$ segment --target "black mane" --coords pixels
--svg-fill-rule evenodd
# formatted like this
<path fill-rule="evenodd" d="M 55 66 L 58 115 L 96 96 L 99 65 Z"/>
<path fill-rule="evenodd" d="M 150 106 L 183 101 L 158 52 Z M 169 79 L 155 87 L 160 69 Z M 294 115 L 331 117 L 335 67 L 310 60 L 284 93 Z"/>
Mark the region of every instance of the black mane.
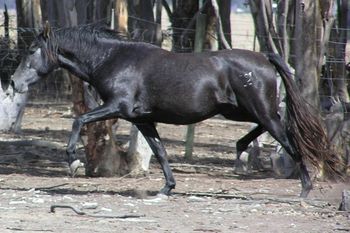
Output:
<path fill-rule="evenodd" d="M 107 25 L 99 23 L 100 24 L 91 24 L 79 26 L 72 27 L 58 28 L 51 31 L 48 39 L 44 39 L 43 33 L 39 33 L 38 40 L 45 44 L 46 51 L 44 51 L 52 62 L 56 62 L 58 52 L 63 52 L 68 51 L 73 52 L 79 54 L 95 54 L 99 52 L 95 50 L 102 49 L 98 46 L 98 42 L 104 39 L 109 39 L 114 40 L 117 42 L 124 42 L 128 40 L 128 37 L 119 32 L 115 30 L 110 29 Z"/>
<path fill-rule="evenodd" d="M 127 36 L 122 34 L 121 32 L 111 29 L 105 24 L 97 23 L 99 24 L 91 24 L 71 27 L 61 28 L 54 30 L 54 34 L 59 35 L 62 37 L 68 37 L 69 39 L 73 39 L 86 40 L 92 42 L 100 38 L 110 39 L 114 39 L 123 41 L 127 40 Z"/>

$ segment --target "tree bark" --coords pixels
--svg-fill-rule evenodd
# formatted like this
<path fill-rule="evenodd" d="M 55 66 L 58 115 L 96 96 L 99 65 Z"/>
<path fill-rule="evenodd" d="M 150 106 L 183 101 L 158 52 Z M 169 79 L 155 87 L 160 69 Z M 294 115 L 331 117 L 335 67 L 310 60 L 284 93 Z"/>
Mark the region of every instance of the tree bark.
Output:
<path fill-rule="evenodd" d="M 347 87 L 345 71 L 345 54 L 347 39 L 347 31 L 343 29 L 348 28 L 347 22 L 348 6 L 348 1 L 344 0 L 338 0 L 338 5 L 337 7 L 338 11 L 337 16 L 333 15 L 333 11 L 334 7 L 329 9 L 329 15 L 334 19 L 335 23 L 332 24 L 332 29 L 330 33 L 330 38 L 332 42 L 329 46 L 329 51 L 328 58 L 331 68 L 332 74 L 330 78 L 332 78 L 333 85 L 332 96 L 344 102 L 350 102 L 349 94 L 347 90 Z"/>
<path fill-rule="evenodd" d="M 8 70 L 4 67 L 1 72 L 0 93 L 0 119 L 1 117 L 0 128 L 1 131 L 10 131 L 19 132 L 21 127 L 21 123 L 24 112 L 24 110 L 27 100 L 27 93 L 22 94 L 14 93 L 11 87 L 8 87 L 10 76 L 15 70 Z M 34 28 L 38 27 L 41 18 L 40 5 L 40 0 L 30 0 L 22 1 L 16 0 L 17 14 L 17 27 L 23 29 Z M 18 65 L 17 56 L 10 47 L 10 38 L 8 32 L 8 16 L 5 12 L 5 34 L 1 44 L 1 66 L 12 66 L 14 67 Z M 31 44 L 34 37 L 34 30 L 21 30 L 17 29 L 17 49 L 22 52 Z"/>
<path fill-rule="evenodd" d="M 13 96 L 12 97 L 13 92 L 12 88 L 10 88 L 6 91 L 4 91 L 2 87 L 0 81 L 0 120 L 1 118 L 0 125 L 0 131 L 12 131 L 17 133 L 20 132 L 21 128 L 21 124 L 27 99 L 28 94 L 27 93 L 21 94 L 17 93 Z"/>
<path fill-rule="evenodd" d="M 211 4 L 213 8 L 215 16 L 216 16 L 216 26 L 218 38 L 218 40 L 221 46 L 221 48 L 227 49 L 231 49 L 231 45 L 227 42 L 226 37 L 224 33 L 223 27 L 222 24 L 222 19 L 221 21 L 222 16 L 220 15 L 220 11 L 219 6 L 217 0 L 211 0 Z"/>
<path fill-rule="evenodd" d="M 350 176 L 350 152 L 350 138 L 348 137 L 350 130 L 350 122 L 346 113 L 349 107 L 349 94 L 347 90 L 345 70 L 345 52 L 347 39 L 346 30 L 342 30 L 347 27 L 347 23 L 348 1 L 344 1 L 340 0 L 336 1 L 330 0 L 320 1 L 320 9 L 323 22 L 324 35 L 321 41 L 321 55 L 319 67 L 322 68 L 322 80 L 320 88 L 322 105 L 324 113 L 325 125 L 326 125 L 329 139 L 337 150 L 337 156 L 342 159 L 347 167 L 344 168 L 345 172 Z M 337 15 L 334 15 L 335 11 L 334 12 L 335 6 L 338 10 Z M 332 44 L 328 42 L 332 40 Z"/>
<path fill-rule="evenodd" d="M 219 14 L 221 19 L 223 32 L 225 37 L 225 39 L 230 46 L 231 47 L 232 47 L 231 32 L 231 22 L 230 18 L 231 12 L 231 0 L 218 0 L 219 8 Z M 221 42 L 219 45 L 219 49 L 225 49 Z"/>
<path fill-rule="evenodd" d="M 257 35 L 260 47 L 260 51 L 264 53 L 277 53 L 283 56 L 283 50 L 273 23 L 272 10 L 272 5 L 271 0 L 262 1 L 260 0 L 250 0 L 249 3 L 254 21 L 256 33 Z"/>
<path fill-rule="evenodd" d="M 320 55 L 320 32 L 319 28 L 322 26 L 320 13 L 318 10 L 319 8 L 318 1 L 308 0 L 301 1 L 297 0 L 296 10 L 295 39 L 295 70 L 296 68 L 295 77 L 302 95 L 306 101 L 317 109 L 319 109 L 319 94 L 318 90 L 320 78 L 320 72 L 318 64 Z"/>
<path fill-rule="evenodd" d="M 150 41 L 147 42 L 152 42 L 156 39 L 154 34 L 147 34 L 147 37 L 142 39 L 142 35 L 137 33 L 146 30 L 145 27 L 149 27 L 149 24 L 139 24 L 138 20 L 134 18 L 134 22 L 130 24 L 128 16 L 128 9 L 133 12 L 133 16 L 142 18 L 146 20 L 153 20 L 153 13 L 151 14 L 148 12 L 152 12 L 152 5 L 150 1 L 145 1 L 127 2 L 124 0 L 116 1 L 116 13 L 118 17 L 117 24 L 117 28 L 122 32 L 127 33 L 128 29 L 139 31 L 131 37 L 135 40 L 141 40 L 145 39 Z M 143 136 L 137 129 L 135 126 L 131 126 L 130 135 L 129 147 L 127 153 L 127 159 L 125 163 L 128 165 L 128 170 L 132 176 L 136 176 L 143 175 L 148 173 L 150 159 L 153 153 L 148 145 L 145 138 Z M 154 25 L 151 23 L 151 29 L 154 30 Z M 127 5 L 132 3 L 135 5 Z"/>
<path fill-rule="evenodd" d="M 195 30 L 195 16 L 199 9 L 198 4 L 198 0 L 173 0 L 173 12 L 171 21 L 173 30 L 173 41 L 172 50 L 176 52 L 192 52 L 194 48 Z"/>
<path fill-rule="evenodd" d="M 86 159 L 86 169 L 85 171 L 87 176 L 110 176 L 116 174 L 125 174 L 127 171 L 126 161 L 122 150 L 117 146 L 112 134 L 111 125 L 116 122 L 114 121 L 99 122 L 89 124 L 82 129 L 81 136 L 85 151 Z M 60 1 L 48 0 L 43 0 L 42 10 L 48 13 L 43 16 L 54 26 L 59 27 L 73 26 L 90 23 L 96 21 L 106 18 L 107 14 L 111 15 L 111 10 L 104 8 L 112 5 L 110 1 L 84 0 L 64 0 Z M 88 85 L 72 75 L 69 75 L 72 88 L 73 107 L 75 114 L 80 115 L 89 111 L 99 104 L 99 96 Z"/>
<path fill-rule="evenodd" d="M 116 24 L 115 29 L 121 33 L 125 35 L 129 34 L 128 33 L 128 1 L 126 0 L 115 0 L 115 12 Z"/>
<path fill-rule="evenodd" d="M 138 176 L 147 174 L 149 170 L 149 166 L 151 157 L 153 153 L 146 140 L 136 127 L 136 126 L 132 125 L 130 132 L 130 139 L 129 146 L 127 154 L 127 158 L 129 169 L 130 174 L 134 176 Z"/>
<path fill-rule="evenodd" d="M 81 137 L 84 146 L 86 158 L 86 168 L 85 172 L 87 176 L 104 176 L 123 175 L 128 172 L 128 168 L 126 160 L 125 153 L 116 143 L 114 136 L 113 126 L 118 120 L 108 120 L 89 124 L 82 128 Z M 98 106 L 97 100 L 99 99 L 96 92 L 85 83 L 71 75 L 71 79 L 73 90 L 72 94 L 73 104 L 73 109 L 76 114 L 79 115 L 83 114 Z"/>
<path fill-rule="evenodd" d="M 159 44 L 159 32 L 157 26 L 158 25 L 155 20 L 155 16 L 153 12 L 153 6 L 154 0 L 143 0 L 141 1 L 129 1 L 128 10 L 130 15 L 128 24 L 129 26 L 129 31 L 133 40 L 151 43 L 154 44 Z M 157 8 L 161 2 L 157 0 Z"/>
<path fill-rule="evenodd" d="M 17 18 L 17 26 L 19 29 L 24 28 L 26 28 L 26 30 L 19 30 L 17 31 L 18 43 L 18 48 L 23 51 L 25 49 L 29 47 L 33 40 L 35 35 L 35 28 L 39 28 L 41 25 L 41 19 L 40 0 L 16 0 Z M 31 28 L 33 30 L 28 30 Z"/>
<path fill-rule="evenodd" d="M 295 11 L 295 2 L 290 0 L 281 0 L 283 1 L 279 1 L 277 8 L 276 16 L 277 32 L 280 39 L 281 44 L 283 53 L 284 60 L 288 63 L 292 65 L 293 65 L 294 60 L 290 59 L 291 51 L 295 51 L 293 49 L 293 44 L 291 43 L 291 39 L 293 36 L 294 32 L 294 28 L 295 18 L 294 9 Z"/>

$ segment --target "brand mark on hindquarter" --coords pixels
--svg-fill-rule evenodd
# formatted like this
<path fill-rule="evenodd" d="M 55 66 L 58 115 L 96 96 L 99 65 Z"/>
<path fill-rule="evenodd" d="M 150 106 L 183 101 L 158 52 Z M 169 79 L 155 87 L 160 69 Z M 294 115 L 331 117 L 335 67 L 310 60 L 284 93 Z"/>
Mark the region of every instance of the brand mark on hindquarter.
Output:
<path fill-rule="evenodd" d="M 248 72 L 248 73 L 243 74 L 238 77 L 241 77 L 242 78 L 244 83 L 243 86 L 245 87 L 252 86 L 253 84 L 253 74 L 252 72 Z"/>

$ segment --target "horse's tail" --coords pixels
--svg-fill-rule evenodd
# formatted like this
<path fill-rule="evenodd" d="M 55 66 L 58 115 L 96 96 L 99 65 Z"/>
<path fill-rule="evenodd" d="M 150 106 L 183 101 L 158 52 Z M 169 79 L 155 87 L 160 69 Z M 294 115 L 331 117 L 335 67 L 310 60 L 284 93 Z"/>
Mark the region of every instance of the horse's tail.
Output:
<path fill-rule="evenodd" d="M 301 96 L 300 92 L 292 78 L 291 72 L 286 64 L 280 56 L 276 54 L 268 55 L 269 61 L 275 66 L 281 77 L 285 86 L 286 94 L 287 135 L 290 142 L 302 159 L 305 159 L 320 171 L 325 173 L 324 174 L 327 178 L 335 180 L 344 176 L 344 167 L 343 162 L 335 153 L 327 136 L 320 117 L 313 109 Z"/>

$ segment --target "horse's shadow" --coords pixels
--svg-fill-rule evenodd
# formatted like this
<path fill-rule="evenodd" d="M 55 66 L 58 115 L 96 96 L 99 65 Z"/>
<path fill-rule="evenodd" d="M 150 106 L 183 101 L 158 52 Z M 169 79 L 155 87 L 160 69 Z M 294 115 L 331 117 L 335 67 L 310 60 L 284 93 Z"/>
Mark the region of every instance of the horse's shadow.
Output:
<path fill-rule="evenodd" d="M 25 174 L 30 176 L 47 177 L 65 177 L 69 176 L 69 168 L 66 162 L 66 156 L 65 147 L 43 140 L 9 140 L 7 141 L 0 141 L 0 174 L 8 175 L 11 174 Z M 196 142 L 194 147 L 212 154 L 219 153 L 228 152 L 232 154 L 232 158 L 212 157 L 194 157 L 190 160 L 186 159 L 181 155 L 175 154 L 170 154 L 169 159 L 170 163 L 174 163 L 198 166 L 215 167 L 218 172 L 210 173 L 210 176 L 221 178 L 254 179 L 262 179 L 274 176 L 270 171 L 257 171 L 247 174 L 232 175 L 228 176 L 227 173 L 221 172 L 217 168 L 229 169 L 234 167 L 235 161 L 233 152 L 237 148 L 228 146 L 209 143 L 200 143 Z M 29 129 L 22 132 L 23 135 L 40 135 L 44 133 L 49 134 L 44 138 L 55 138 L 70 134 L 64 130 L 53 130 L 42 132 L 44 131 Z M 162 138 L 166 147 L 185 147 L 184 141 L 170 138 Z M 124 144 L 129 140 L 129 135 L 117 135 L 117 139 L 119 143 Z M 84 161 L 84 153 L 83 149 L 78 149 L 77 154 L 80 159 Z M 152 157 L 151 165 L 158 166 L 156 159 Z M 84 177 L 83 172 L 77 176 Z M 180 172 L 176 170 L 173 172 L 177 173 Z"/>

